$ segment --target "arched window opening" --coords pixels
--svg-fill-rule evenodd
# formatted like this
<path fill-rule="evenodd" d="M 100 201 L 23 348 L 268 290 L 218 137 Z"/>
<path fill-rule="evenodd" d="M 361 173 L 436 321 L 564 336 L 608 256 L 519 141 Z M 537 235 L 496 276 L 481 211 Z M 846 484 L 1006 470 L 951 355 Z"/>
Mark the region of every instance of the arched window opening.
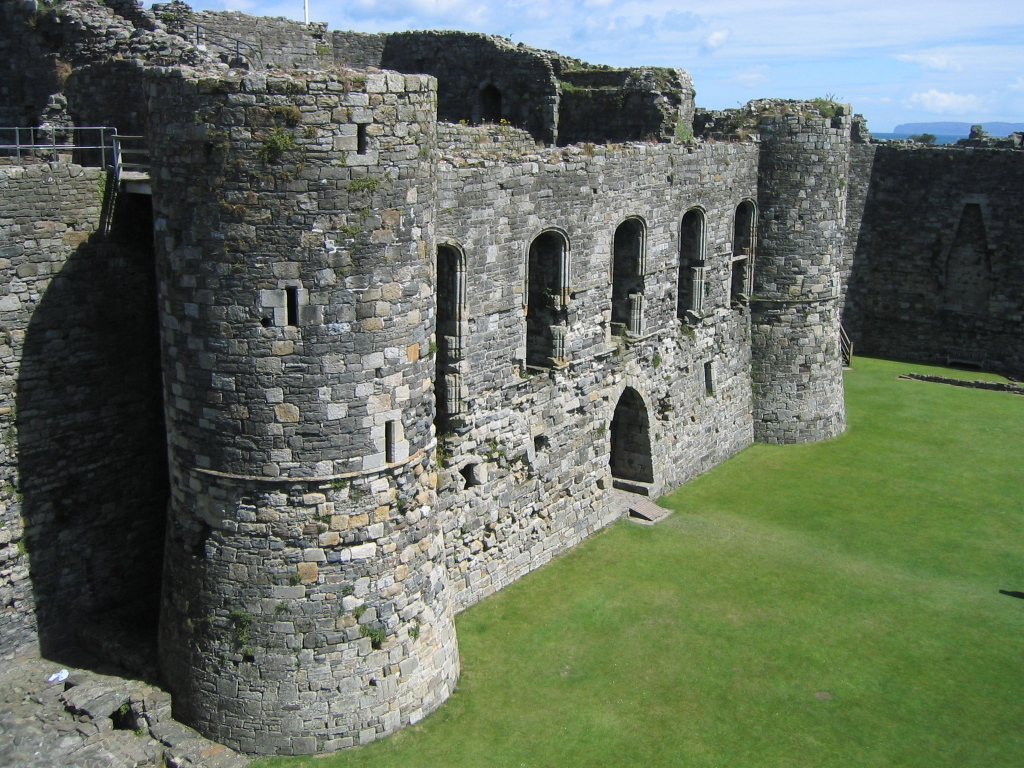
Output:
<path fill-rule="evenodd" d="M 457 365 L 464 359 L 464 336 L 466 291 L 466 275 L 464 255 L 459 249 L 449 245 L 442 245 L 437 247 L 437 298 L 435 373 L 435 425 L 439 434 L 449 431 L 451 418 L 463 412 L 464 397 L 462 375 Z"/>
<path fill-rule="evenodd" d="M 731 276 L 730 299 L 733 305 L 744 304 L 748 302 L 751 289 L 756 227 L 756 209 L 752 201 L 742 201 L 735 211 Z"/>
<path fill-rule="evenodd" d="M 628 481 L 621 487 L 628 489 L 628 482 L 650 483 L 654 482 L 648 415 L 643 399 L 637 391 L 628 386 L 623 392 L 616 406 L 611 424 L 611 441 L 610 468 L 614 480 Z"/>
<path fill-rule="evenodd" d="M 979 204 L 969 203 L 964 206 L 947 259 L 943 295 L 943 307 L 954 312 L 973 315 L 984 315 L 988 313 L 992 283 L 989 251 L 982 209 Z"/>
<path fill-rule="evenodd" d="M 689 312 L 699 316 L 703 313 L 705 294 L 705 213 L 699 209 L 692 209 L 684 215 L 681 225 L 680 240 L 679 270 L 677 281 L 677 317 L 684 320 Z"/>
<path fill-rule="evenodd" d="M 527 301 L 526 312 L 527 320 L 526 365 L 548 367 L 564 363 L 567 356 L 566 346 L 568 291 L 568 244 L 561 232 L 547 231 L 535 238 L 529 249 L 527 277 Z"/>
<path fill-rule="evenodd" d="M 500 91 L 494 84 L 489 84 L 480 90 L 480 121 L 484 123 L 498 123 L 502 117 L 502 96 Z"/>
<path fill-rule="evenodd" d="M 618 226 L 615 232 L 613 242 L 612 297 L 612 323 L 625 329 L 629 335 L 638 336 L 643 335 L 644 265 L 644 249 L 645 235 L 643 221 L 631 217 Z"/>

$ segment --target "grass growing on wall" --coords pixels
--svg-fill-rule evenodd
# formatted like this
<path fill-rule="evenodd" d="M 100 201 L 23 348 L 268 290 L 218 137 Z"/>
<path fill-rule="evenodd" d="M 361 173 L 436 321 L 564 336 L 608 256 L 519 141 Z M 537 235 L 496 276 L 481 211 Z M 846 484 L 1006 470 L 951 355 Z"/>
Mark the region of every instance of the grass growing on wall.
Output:
<path fill-rule="evenodd" d="M 1024 751 L 1024 666 L 1020 662 L 1024 601 L 999 594 L 998 589 L 1024 590 L 1024 397 L 896 379 L 898 373 L 936 368 L 858 358 L 847 376 L 849 431 L 838 439 L 811 446 L 755 446 L 660 502 L 679 511 L 655 528 L 623 522 L 458 617 L 464 670 L 456 694 L 434 716 L 382 742 L 324 758 L 273 760 L 276 766 L 646 766 L 756 768 L 951 767 L 1020 765 Z"/>

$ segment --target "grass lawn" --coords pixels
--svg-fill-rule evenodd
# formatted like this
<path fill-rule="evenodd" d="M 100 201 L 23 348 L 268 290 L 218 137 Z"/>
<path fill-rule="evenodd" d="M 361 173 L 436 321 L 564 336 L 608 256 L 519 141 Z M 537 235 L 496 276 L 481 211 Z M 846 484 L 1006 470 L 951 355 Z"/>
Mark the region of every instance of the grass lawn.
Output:
<path fill-rule="evenodd" d="M 799 768 L 1024 766 L 1024 601 L 999 594 L 998 589 L 1024 590 L 1024 396 L 895 379 L 900 372 L 944 372 L 927 366 L 858 358 L 846 378 L 849 430 L 827 443 L 784 447 L 757 445 L 660 501 L 678 512 L 653 528 L 622 521 L 577 549 L 457 617 L 464 672 L 455 695 L 436 714 L 384 741 L 331 756 L 270 761 L 273 766 L 444 768 L 467 766 L 663 766 L 677 768 Z"/>

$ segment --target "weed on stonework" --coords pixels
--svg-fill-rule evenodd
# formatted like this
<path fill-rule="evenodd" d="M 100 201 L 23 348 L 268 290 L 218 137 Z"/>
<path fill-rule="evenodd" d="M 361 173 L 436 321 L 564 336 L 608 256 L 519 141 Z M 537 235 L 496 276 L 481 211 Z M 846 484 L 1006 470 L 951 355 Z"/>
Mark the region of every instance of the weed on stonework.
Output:
<path fill-rule="evenodd" d="M 1023 764 L 1024 670 L 1019 658 L 1024 626 L 1024 603 L 998 591 L 1024 591 L 1024 400 L 1017 395 L 897 379 L 898 373 L 928 372 L 973 379 L 976 374 L 860 358 L 846 375 L 848 430 L 837 439 L 815 444 L 752 447 L 659 501 L 677 512 L 650 528 L 623 521 L 456 617 L 463 674 L 451 699 L 425 720 L 377 743 L 321 758 L 280 758 L 259 766 L 459 768 L 635 766 L 650 768 L 1007 768 Z"/>

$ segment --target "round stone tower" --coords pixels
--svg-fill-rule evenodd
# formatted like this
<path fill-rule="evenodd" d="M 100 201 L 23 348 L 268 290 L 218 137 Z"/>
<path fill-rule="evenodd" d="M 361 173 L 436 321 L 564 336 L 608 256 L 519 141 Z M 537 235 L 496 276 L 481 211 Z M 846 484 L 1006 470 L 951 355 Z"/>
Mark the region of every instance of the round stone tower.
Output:
<path fill-rule="evenodd" d="M 153 184 L 169 460 L 171 483 L 160 634 L 161 666 L 174 698 L 174 714 L 207 736 L 246 753 L 311 754 L 371 741 L 419 720 L 447 698 L 458 676 L 458 657 L 437 507 L 430 340 L 434 325 L 433 208 L 436 83 L 427 76 L 374 72 L 280 74 L 182 71 L 154 75 L 151 85 Z"/>
<path fill-rule="evenodd" d="M 851 131 L 847 108 L 838 105 L 836 117 L 821 117 L 809 103 L 791 115 L 762 117 L 760 125 L 759 197 L 760 225 L 751 310 L 755 440 L 776 443 L 814 442 L 840 434 L 846 428 L 839 321 L 840 290 L 839 261 L 843 244 Z"/>

